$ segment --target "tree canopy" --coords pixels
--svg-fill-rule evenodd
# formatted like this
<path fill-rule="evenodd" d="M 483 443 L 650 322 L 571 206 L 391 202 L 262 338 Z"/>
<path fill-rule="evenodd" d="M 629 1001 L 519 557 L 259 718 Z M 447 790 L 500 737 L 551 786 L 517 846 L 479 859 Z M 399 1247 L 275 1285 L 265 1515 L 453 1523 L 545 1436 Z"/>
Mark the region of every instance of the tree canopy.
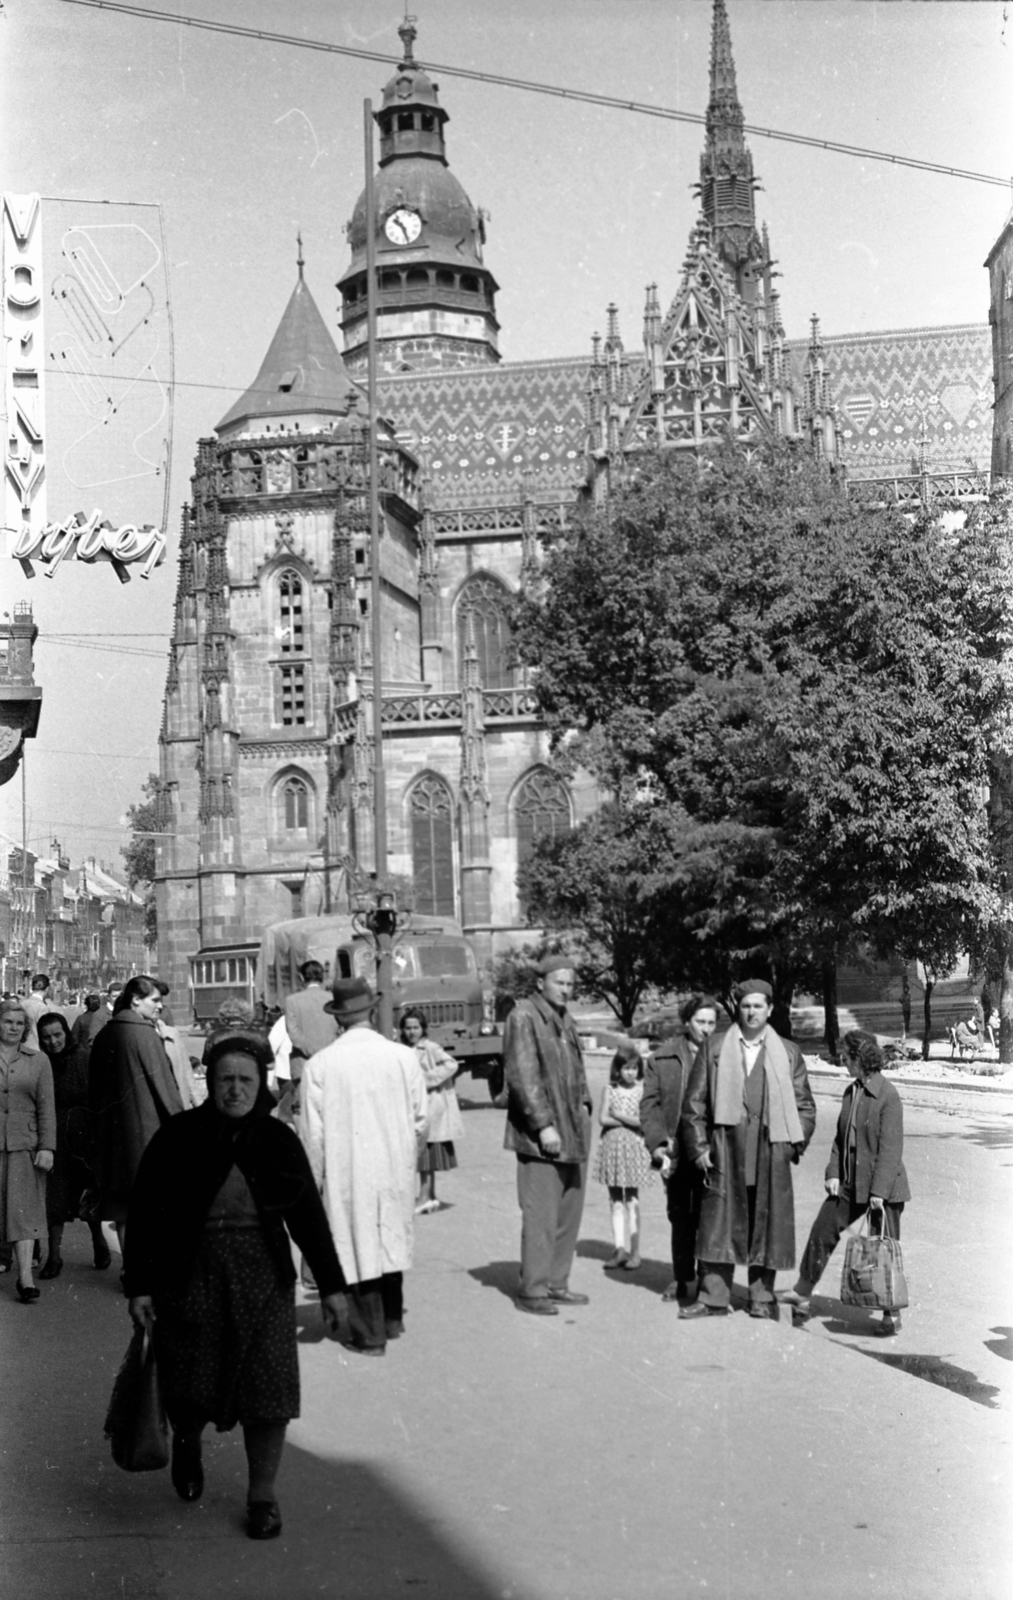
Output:
<path fill-rule="evenodd" d="M 120 848 L 125 862 L 128 885 L 133 888 L 139 886 L 143 889 L 145 902 L 145 931 L 144 942 L 149 949 L 154 949 L 157 943 L 157 916 L 155 903 L 154 880 L 156 865 L 155 836 L 159 830 L 158 794 L 159 782 L 157 774 L 150 774 L 142 787 L 143 800 L 129 807 L 126 814 L 132 837 L 128 844 Z"/>

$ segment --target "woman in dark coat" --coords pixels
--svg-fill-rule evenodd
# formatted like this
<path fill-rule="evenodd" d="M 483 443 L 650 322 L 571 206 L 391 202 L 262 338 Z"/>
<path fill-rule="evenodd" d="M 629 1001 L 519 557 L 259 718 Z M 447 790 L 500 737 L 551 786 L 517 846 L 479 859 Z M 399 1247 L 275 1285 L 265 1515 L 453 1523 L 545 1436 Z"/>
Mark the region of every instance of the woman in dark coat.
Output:
<path fill-rule="evenodd" d="M 883 1056 L 873 1036 L 855 1029 L 844 1035 L 840 1045 L 840 1060 L 854 1079 L 845 1091 L 825 1179 L 827 1197 L 815 1219 L 800 1266 L 795 1289 L 779 1296 L 793 1306 L 793 1322 L 800 1327 L 810 1317 L 810 1296 L 844 1230 L 868 1211 L 877 1215 L 884 1234 L 899 1240 L 901 1215 L 911 1192 L 903 1162 L 903 1106 L 896 1087 L 882 1076 Z M 900 1332 L 901 1320 L 899 1309 L 886 1309 L 879 1330 L 886 1337 Z"/>
<path fill-rule="evenodd" d="M 122 1250 L 124 1225 L 132 1186 L 145 1148 L 158 1128 L 184 1108 L 162 1040 L 154 1027 L 161 1013 L 162 998 L 158 983 L 148 976 L 132 978 L 117 996 L 111 1018 L 92 1044 L 89 1066 L 89 1107 L 92 1123 L 94 1166 L 100 1194 L 98 1213 L 103 1220 L 115 1222 Z"/>
<path fill-rule="evenodd" d="M 56 1011 L 41 1015 L 37 1027 L 41 1051 L 48 1059 L 52 1070 L 56 1112 L 57 1141 L 53 1165 L 46 1182 L 46 1206 L 49 1240 L 49 1256 L 39 1275 L 43 1280 L 57 1277 L 63 1268 L 62 1239 L 65 1224 L 80 1218 L 82 1194 L 95 1186 L 95 1177 L 89 1162 L 88 1093 L 88 1049 L 74 1049 L 65 1017 Z M 111 1257 L 99 1220 L 89 1220 L 95 1267 L 101 1270 L 109 1266 Z"/>
<path fill-rule="evenodd" d="M 264 1039 L 235 1033 L 216 1040 L 208 1059 L 208 1099 L 203 1105 L 167 1122 L 154 1136 L 141 1162 L 128 1214 L 126 1276 L 130 1315 L 138 1325 L 152 1327 L 165 1407 L 173 1429 L 171 1480 L 182 1500 L 196 1501 L 204 1490 L 200 1435 L 209 1421 L 221 1432 L 242 1424 L 249 1469 L 247 1532 L 252 1539 L 278 1536 L 282 1524 L 274 1489 L 288 1421 L 299 1415 L 299 1377 L 294 1312 L 294 1270 L 289 1235 L 305 1257 L 319 1289 L 324 1320 L 329 1332 L 337 1329 L 344 1280 L 321 1199 L 298 1136 L 271 1115 L 275 1102 L 266 1084 L 271 1052 Z"/>
<path fill-rule="evenodd" d="M 29 1018 L 20 1000 L 5 1000 L 0 1003 L 0 1240 L 14 1245 L 18 1271 L 16 1290 L 22 1304 L 37 1301 L 40 1292 L 33 1282 L 32 1263 L 35 1243 L 46 1236 L 45 1186 L 56 1143 L 56 1116 L 51 1069 L 47 1058 L 24 1043 L 29 1031 Z"/>

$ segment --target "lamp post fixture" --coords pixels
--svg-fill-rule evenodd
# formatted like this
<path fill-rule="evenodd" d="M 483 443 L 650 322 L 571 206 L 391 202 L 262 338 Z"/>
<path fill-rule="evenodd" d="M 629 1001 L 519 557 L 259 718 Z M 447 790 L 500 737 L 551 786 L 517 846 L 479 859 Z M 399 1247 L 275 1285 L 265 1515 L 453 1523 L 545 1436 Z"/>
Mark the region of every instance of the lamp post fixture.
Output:
<path fill-rule="evenodd" d="M 374 889 L 372 898 L 361 892 L 357 895 L 352 917 L 353 930 L 361 936 L 368 936 L 373 945 L 376 957 L 377 1031 L 386 1038 L 391 1038 L 394 1030 L 394 1004 L 392 970 L 392 954 L 398 936 L 408 931 L 412 920 L 410 909 L 398 910 L 395 893 L 391 890 Z"/>

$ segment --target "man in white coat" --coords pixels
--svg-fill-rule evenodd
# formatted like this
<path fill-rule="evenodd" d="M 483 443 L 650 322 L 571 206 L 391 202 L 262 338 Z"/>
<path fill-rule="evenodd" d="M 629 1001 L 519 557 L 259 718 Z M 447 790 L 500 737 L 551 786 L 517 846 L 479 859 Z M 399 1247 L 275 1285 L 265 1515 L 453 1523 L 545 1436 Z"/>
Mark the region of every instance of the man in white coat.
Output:
<path fill-rule="evenodd" d="M 321 1187 L 335 1242 L 346 1278 L 353 1347 L 368 1355 L 384 1355 L 387 1341 L 403 1333 L 403 1272 L 411 1265 L 417 1154 L 427 1123 L 427 1085 L 415 1051 L 383 1038 L 371 1025 L 377 997 L 362 979 L 338 980 L 333 985 L 333 998 L 326 1008 L 344 1031 L 334 1042 L 312 1056 L 304 1067 L 301 1086 L 300 1130 L 315 1177 Z"/>

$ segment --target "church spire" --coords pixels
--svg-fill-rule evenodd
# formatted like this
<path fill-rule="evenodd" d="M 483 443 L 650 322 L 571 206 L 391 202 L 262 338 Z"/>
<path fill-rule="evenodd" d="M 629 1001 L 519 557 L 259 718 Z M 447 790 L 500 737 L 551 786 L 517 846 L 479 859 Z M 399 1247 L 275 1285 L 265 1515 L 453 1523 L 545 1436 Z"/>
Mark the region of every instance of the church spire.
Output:
<path fill-rule="evenodd" d="M 699 191 L 703 210 L 719 254 L 731 272 L 740 296 L 749 303 L 755 299 L 757 274 L 764 255 L 756 227 L 754 196 L 755 185 L 752 158 L 744 139 L 744 117 L 738 94 L 726 0 L 713 0 L 709 99 L 706 116 L 706 143 L 701 159 Z"/>

